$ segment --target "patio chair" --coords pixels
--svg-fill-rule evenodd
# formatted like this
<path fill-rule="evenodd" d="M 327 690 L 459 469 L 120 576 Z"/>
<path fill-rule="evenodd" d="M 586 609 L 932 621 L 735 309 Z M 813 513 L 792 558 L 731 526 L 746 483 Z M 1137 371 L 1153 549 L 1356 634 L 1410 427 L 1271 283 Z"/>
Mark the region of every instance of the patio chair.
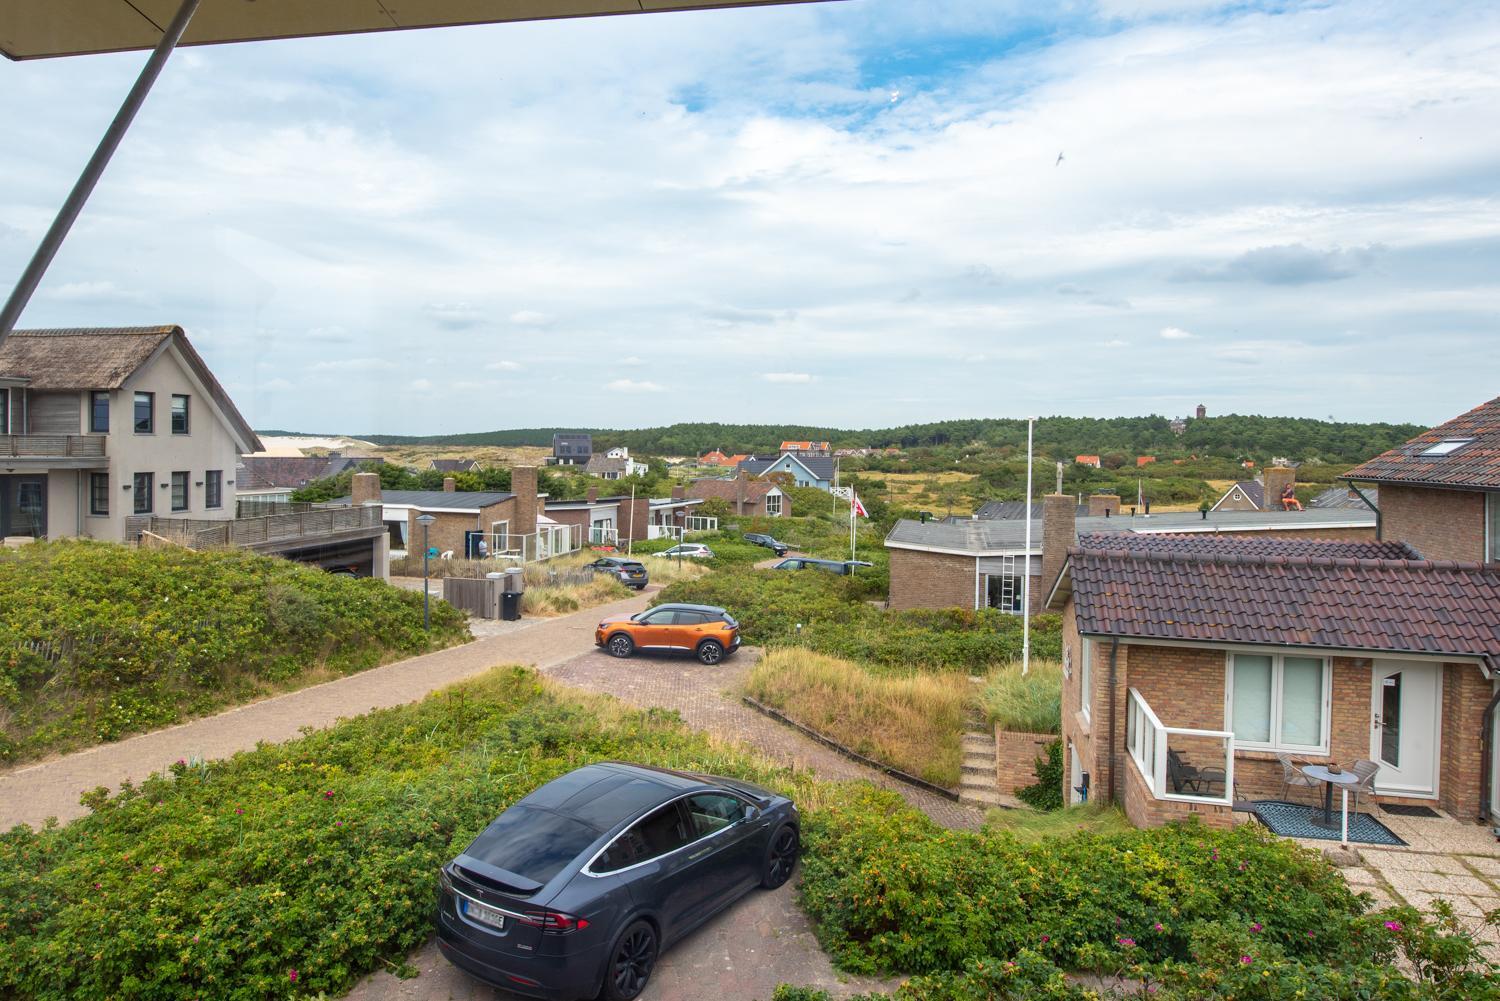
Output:
<path fill-rule="evenodd" d="M 1225 770 L 1216 768 L 1199 768 L 1183 761 L 1178 752 L 1168 749 L 1168 775 L 1174 791 L 1180 794 L 1185 788 L 1192 792 L 1203 792 L 1212 793 L 1213 784 L 1224 784 L 1226 777 Z"/>
<path fill-rule="evenodd" d="M 1354 813 L 1358 813 L 1361 794 L 1374 795 L 1373 788 L 1373 781 L 1380 768 L 1378 763 L 1368 760 L 1357 760 L 1350 770 L 1359 778 L 1359 782 L 1352 787 L 1354 799 Z"/>
<path fill-rule="evenodd" d="M 1277 752 L 1276 757 L 1283 769 L 1283 784 L 1281 799 L 1287 801 L 1290 788 L 1294 787 L 1318 789 L 1322 783 L 1304 773 L 1295 761 L 1288 754 Z"/>

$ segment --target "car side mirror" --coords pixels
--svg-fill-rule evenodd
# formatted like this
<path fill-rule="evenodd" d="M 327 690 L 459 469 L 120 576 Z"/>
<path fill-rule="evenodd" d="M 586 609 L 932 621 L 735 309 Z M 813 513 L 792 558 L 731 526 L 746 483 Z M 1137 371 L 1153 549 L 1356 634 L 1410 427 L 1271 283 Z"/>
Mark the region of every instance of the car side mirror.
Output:
<path fill-rule="evenodd" d="M 754 806 L 747 806 L 743 820 L 747 823 L 757 819 L 760 814 L 760 810 Z"/>

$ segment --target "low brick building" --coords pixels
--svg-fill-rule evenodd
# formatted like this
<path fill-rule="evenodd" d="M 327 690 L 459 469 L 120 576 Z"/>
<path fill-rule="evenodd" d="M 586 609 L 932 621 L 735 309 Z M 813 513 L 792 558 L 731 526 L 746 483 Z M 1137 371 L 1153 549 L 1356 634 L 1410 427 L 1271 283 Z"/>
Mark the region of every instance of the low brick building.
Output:
<path fill-rule="evenodd" d="M 715 498 L 724 499 L 729 505 L 731 514 L 742 516 L 786 517 L 791 515 L 790 500 L 774 481 L 753 478 L 741 471 L 735 478 L 729 480 L 717 479 L 702 479 L 693 481 L 684 488 L 686 496 L 700 501 Z"/>
<path fill-rule="evenodd" d="M 1045 594 L 1079 532 L 1132 534 L 1187 533 L 1198 535 L 1241 535 L 1259 537 L 1374 539 L 1376 514 L 1368 510 L 1213 512 L 1206 515 L 1194 512 L 1131 516 L 1119 514 L 1119 498 L 1109 494 L 1088 498 L 1089 516 L 1079 516 L 1080 502 L 1071 495 L 1049 495 L 1031 522 L 1031 549 L 1026 548 L 1026 518 L 931 521 L 900 520 L 884 540 L 891 557 L 890 606 L 894 608 L 995 607 L 1019 614 L 1022 608 L 1023 576 L 1030 567 L 1032 611 L 1040 610 Z"/>
<path fill-rule="evenodd" d="M 359 505 L 380 503 L 390 537 L 390 550 L 398 552 L 420 552 L 424 536 L 418 518 L 428 514 L 435 520 L 426 528 L 427 547 L 462 558 L 478 556 L 478 542 L 482 537 L 490 554 L 516 549 L 524 538 L 533 536 L 539 528 L 539 506 L 536 467 L 518 466 L 512 468 L 512 491 L 456 491 L 452 477 L 445 478 L 444 490 L 381 490 L 377 474 L 356 474 L 351 495 L 332 502 Z"/>
<path fill-rule="evenodd" d="M 1056 578 L 1047 606 L 1064 614 L 1063 730 L 1066 797 L 1122 803 L 1132 822 L 1145 827 L 1194 813 L 1212 825 L 1229 825 L 1234 802 L 1282 798 L 1284 769 L 1278 753 L 1304 764 L 1375 762 L 1374 792 L 1381 802 L 1436 805 L 1456 818 L 1494 820 L 1492 720 L 1486 714 L 1500 690 L 1500 567 L 1421 560 L 1402 543 L 1249 537 L 1082 535 Z"/>

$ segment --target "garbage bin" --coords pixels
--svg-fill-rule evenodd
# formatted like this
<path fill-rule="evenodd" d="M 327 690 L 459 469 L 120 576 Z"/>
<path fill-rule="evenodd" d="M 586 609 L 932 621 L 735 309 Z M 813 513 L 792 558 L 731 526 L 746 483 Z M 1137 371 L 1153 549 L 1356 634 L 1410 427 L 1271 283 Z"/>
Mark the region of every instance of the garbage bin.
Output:
<path fill-rule="evenodd" d="M 521 604 L 522 596 L 521 592 L 507 590 L 501 593 L 501 619 L 507 621 L 516 621 L 521 619 Z"/>

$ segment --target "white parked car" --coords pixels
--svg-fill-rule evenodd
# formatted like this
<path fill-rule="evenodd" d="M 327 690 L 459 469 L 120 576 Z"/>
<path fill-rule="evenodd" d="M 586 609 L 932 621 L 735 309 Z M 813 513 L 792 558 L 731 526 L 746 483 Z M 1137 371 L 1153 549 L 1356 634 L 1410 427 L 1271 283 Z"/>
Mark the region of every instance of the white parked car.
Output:
<path fill-rule="evenodd" d="M 701 544 L 679 544 L 656 554 L 659 557 L 675 558 L 677 557 L 711 559 L 714 554 L 708 546 Z"/>

